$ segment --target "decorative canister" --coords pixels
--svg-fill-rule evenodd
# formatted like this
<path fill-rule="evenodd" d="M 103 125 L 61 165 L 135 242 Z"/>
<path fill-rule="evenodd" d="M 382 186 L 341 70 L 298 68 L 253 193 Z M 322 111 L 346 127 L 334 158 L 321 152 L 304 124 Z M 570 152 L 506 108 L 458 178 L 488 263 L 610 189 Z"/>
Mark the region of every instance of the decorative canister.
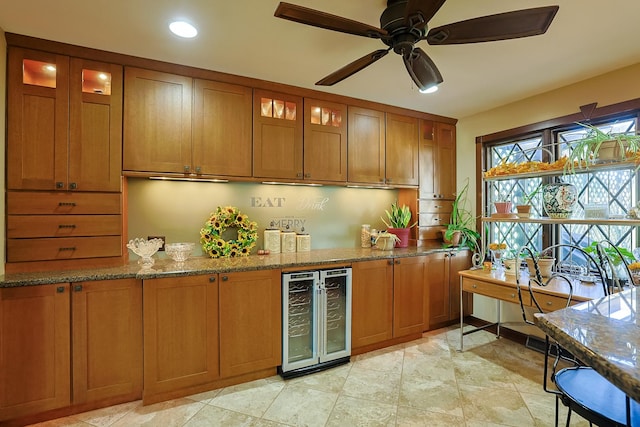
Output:
<path fill-rule="evenodd" d="M 545 211 L 550 218 L 568 218 L 572 213 L 578 199 L 577 194 L 577 189 L 573 184 L 561 182 L 548 184 L 543 186 L 543 203 Z"/>
<path fill-rule="evenodd" d="M 296 233 L 293 231 L 286 231 L 281 233 L 281 249 L 282 253 L 292 253 L 296 252 Z"/>
<path fill-rule="evenodd" d="M 264 249 L 270 251 L 270 253 L 281 253 L 281 236 L 280 238 L 281 231 L 278 229 L 265 229 L 264 234 Z"/>
<path fill-rule="evenodd" d="M 311 238 L 309 234 L 299 234 L 297 235 L 296 236 L 296 244 L 297 252 L 305 252 L 310 251 L 311 243 Z"/>
<path fill-rule="evenodd" d="M 371 246 L 371 233 L 370 224 L 362 224 L 361 229 L 361 247 L 364 248 L 370 248 Z"/>

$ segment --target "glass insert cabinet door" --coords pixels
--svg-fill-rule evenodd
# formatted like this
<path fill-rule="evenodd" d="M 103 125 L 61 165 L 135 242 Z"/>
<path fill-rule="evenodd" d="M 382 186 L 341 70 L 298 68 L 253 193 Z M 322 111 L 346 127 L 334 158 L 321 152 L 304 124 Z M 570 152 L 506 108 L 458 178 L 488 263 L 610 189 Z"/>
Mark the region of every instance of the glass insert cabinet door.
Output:
<path fill-rule="evenodd" d="M 283 371 L 287 371 L 301 368 L 315 364 L 318 358 L 317 338 L 317 284 L 319 280 L 319 274 L 316 270 L 311 272 L 289 273 L 283 275 Z"/>
<path fill-rule="evenodd" d="M 338 269 L 320 271 L 320 285 L 323 290 L 321 294 L 323 300 L 321 304 L 323 319 L 319 323 L 322 329 L 321 336 L 320 362 L 329 361 L 350 355 L 351 341 L 351 275 L 349 269 Z"/>

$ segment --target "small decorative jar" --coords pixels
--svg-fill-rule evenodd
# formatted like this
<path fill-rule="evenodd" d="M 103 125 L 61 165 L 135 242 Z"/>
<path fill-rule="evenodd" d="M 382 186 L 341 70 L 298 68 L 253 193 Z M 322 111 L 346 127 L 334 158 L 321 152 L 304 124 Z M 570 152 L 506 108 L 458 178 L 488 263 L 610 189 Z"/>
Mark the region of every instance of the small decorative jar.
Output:
<path fill-rule="evenodd" d="M 311 238 L 309 234 L 299 234 L 297 235 L 296 236 L 296 248 L 297 252 L 305 252 L 310 251 L 311 243 Z"/>
<path fill-rule="evenodd" d="M 296 233 L 293 231 L 286 231 L 281 233 L 281 249 L 282 253 L 292 253 L 296 252 Z"/>
<path fill-rule="evenodd" d="M 265 229 L 264 232 L 264 249 L 269 251 L 271 253 L 275 254 L 281 252 L 281 231 L 278 229 Z"/>
<path fill-rule="evenodd" d="M 543 186 L 543 203 L 545 211 L 550 218 L 569 218 L 573 212 L 578 200 L 577 189 L 573 184 L 561 182 L 548 184 Z"/>

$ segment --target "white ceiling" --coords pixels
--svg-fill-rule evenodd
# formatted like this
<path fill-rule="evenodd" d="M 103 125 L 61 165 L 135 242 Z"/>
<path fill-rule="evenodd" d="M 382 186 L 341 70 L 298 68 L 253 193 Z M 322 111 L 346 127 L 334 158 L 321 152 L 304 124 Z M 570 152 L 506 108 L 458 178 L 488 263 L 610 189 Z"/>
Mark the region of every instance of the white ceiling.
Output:
<path fill-rule="evenodd" d="M 418 43 L 436 63 L 445 80 L 436 94 L 420 95 L 407 73 L 400 57 L 391 53 L 366 69 L 331 87 L 315 87 L 316 81 L 355 59 L 384 46 L 381 41 L 329 31 L 273 17 L 279 0 L 4 0 L 0 2 L 0 28 L 5 31 L 73 44 L 203 68 L 329 92 L 456 118 L 460 118 L 639 62 L 638 21 L 640 14 L 640 0 L 448 0 L 428 24 L 433 27 L 478 16 L 531 7 L 557 4 L 561 7 L 546 35 L 505 41 L 466 45 L 430 46 L 425 41 Z M 377 26 L 387 0 L 288 0 L 290 2 Z M 199 29 L 199 36 L 190 40 L 179 39 L 168 32 L 167 23 L 175 17 L 184 17 L 195 23 Z"/>

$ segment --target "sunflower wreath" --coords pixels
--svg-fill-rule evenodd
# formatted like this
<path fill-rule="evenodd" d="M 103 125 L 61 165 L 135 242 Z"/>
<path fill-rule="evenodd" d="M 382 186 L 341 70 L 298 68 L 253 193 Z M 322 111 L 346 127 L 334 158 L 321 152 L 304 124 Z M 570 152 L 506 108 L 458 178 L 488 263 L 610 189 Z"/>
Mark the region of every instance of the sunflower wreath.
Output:
<path fill-rule="evenodd" d="M 235 207 L 229 206 L 225 207 L 218 207 L 206 222 L 204 227 L 200 232 L 200 242 L 204 252 L 213 258 L 226 257 L 247 256 L 256 244 L 258 237 L 257 228 L 257 223 L 249 220 L 247 215 L 243 214 Z M 227 228 L 237 228 L 237 239 L 225 241 L 221 236 Z"/>

